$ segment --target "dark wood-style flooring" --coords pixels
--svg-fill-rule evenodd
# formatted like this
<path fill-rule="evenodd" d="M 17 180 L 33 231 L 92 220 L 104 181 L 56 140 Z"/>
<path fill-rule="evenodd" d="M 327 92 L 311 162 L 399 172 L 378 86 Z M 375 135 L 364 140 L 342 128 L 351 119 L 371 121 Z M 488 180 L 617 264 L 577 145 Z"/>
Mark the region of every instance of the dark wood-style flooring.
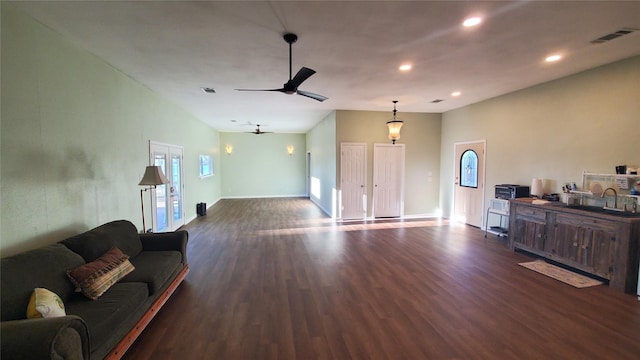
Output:
<path fill-rule="evenodd" d="M 563 359 L 640 359 L 640 303 L 635 295 L 618 293 L 605 286 L 577 289 L 516 265 L 531 259 L 524 254 L 512 252 L 496 237 L 485 238 L 479 229 L 442 220 L 383 221 L 363 223 L 334 223 L 308 199 L 281 199 L 221 200 L 210 209 L 205 217 L 199 217 L 185 227 L 190 233 L 188 253 L 191 270 L 185 281 L 127 353 L 125 359 Z"/>

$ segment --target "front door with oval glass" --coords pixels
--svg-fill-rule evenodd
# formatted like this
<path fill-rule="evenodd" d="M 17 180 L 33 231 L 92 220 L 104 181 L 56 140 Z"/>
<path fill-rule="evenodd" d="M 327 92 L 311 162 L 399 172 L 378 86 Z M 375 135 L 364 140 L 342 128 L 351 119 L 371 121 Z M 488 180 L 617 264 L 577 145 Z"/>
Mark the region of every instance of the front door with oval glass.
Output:
<path fill-rule="evenodd" d="M 482 227 L 483 221 L 484 179 L 484 157 L 485 141 L 477 141 L 478 142 L 455 143 L 455 171 L 454 194 L 454 219 L 476 227 Z"/>

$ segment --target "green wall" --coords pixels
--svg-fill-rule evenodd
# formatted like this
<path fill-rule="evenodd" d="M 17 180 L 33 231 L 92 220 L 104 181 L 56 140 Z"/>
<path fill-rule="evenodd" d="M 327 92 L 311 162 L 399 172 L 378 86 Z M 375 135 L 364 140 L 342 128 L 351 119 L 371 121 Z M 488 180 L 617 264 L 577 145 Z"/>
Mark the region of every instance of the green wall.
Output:
<path fill-rule="evenodd" d="M 12 5 L 2 2 L 1 101 L 1 203 L 0 222 L 1 232 L 0 249 L 3 256 L 53 242 L 114 219 L 129 219 L 140 229 L 142 223 L 138 183 L 148 162 L 148 140 L 184 146 L 186 220 L 195 217 L 195 203 L 202 201 L 213 203 L 221 196 L 219 175 L 203 179 L 198 177 L 198 154 L 214 155 L 214 162 L 220 162 L 218 132 L 199 121 L 187 112 L 167 101 L 95 56 L 75 46 L 21 12 Z"/>
<path fill-rule="evenodd" d="M 306 138 L 307 149 L 309 158 L 309 166 L 310 182 L 316 184 L 316 188 L 310 190 L 310 199 L 315 203 L 327 214 L 332 217 L 336 217 L 336 198 L 337 194 L 336 181 L 336 112 L 332 111 L 321 121 L 307 133 Z"/>
<path fill-rule="evenodd" d="M 583 171 L 615 173 L 615 165 L 624 164 L 640 167 L 640 57 L 635 57 L 557 80 L 444 113 L 442 123 L 440 192 L 444 215 L 449 216 L 452 210 L 453 184 L 453 150 L 455 142 L 487 139 L 485 199 L 493 198 L 494 185 L 504 183 L 515 183 L 530 186 L 532 178 L 543 178 L 547 192 L 560 192 L 562 184 L 568 181 L 574 181 L 580 184 Z"/>
<path fill-rule="evenodd" d="M 272 133 L 257 135 L 248 133 L 220 132 L 220 152 L 224 154 L 220 159 L 220 171 L 222 175 L 222 197 L 228 198 L 247 197 L 258 197 L 305 196 L 306 191 L 305 182 L 305 157 L 306 147 L 304 134 L 288 134 Z M 228 143 L 233 147 L 233 152 L 229 156 L 225 152 L 225 147 Z M 293 145 L 295 150 L 293 156 L 287 153 L 287 145 Z"/>
<path fill-rule="evenodd" d="M 410 113 L 398 111 L 397 118 L 404 122 L 401 131 L 401 138 L 396 143 L 405 144 L 405 184 L 404 211 L 405 217 L 418 216 L 430 216 L 439 214 L 440 147 L 441 115 L 429 113 Z M 367 216 L 372 216 L 373 176 L 373 158 L 374 144 L 379 143 L 389 144 L 387 123 L 392 117 L 392 112 L 338 110 L 336 118 L 336 152 L 340 154 L 340 147 L 342 142 L 367 143 Z M 340 160 L 338 155 L 336 166 L 337 183 L 340 184 Z"/>

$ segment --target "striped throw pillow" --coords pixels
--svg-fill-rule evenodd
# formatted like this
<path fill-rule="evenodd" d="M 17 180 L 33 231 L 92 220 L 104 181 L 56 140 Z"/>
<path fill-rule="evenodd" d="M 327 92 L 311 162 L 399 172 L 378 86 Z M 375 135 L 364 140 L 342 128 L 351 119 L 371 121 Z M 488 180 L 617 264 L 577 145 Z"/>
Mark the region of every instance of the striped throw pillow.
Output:
<path fill-rule="evenodd" d="M 135 269 L 128 259 L 129 257 L 116 247 L 111 249 L 94 261 L 83 265 L 68 271 L 67 275 L 76 287 L 76 291 L 80 291 L 87 297 L 95 301 L 114 284 Z"/>

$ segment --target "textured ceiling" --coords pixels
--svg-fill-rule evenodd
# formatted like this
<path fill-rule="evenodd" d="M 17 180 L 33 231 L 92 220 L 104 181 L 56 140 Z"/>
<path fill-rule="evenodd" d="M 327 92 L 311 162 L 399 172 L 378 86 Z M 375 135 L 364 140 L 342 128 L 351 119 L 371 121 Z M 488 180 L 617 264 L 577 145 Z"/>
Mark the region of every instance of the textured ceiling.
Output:
<path fill-rule="evenodd" d="M 221 131 L 251 131 L 259 123 L 264 131 L 305 132 L 334 109 L 388 111 L 391 118 L 392 100 L 398 100 L 398 118 L 405 112 L 443 112 L 629 57 L 640 54 L 640 31 L 598 45 L 590 41 L 624 27 L 640 29 L 640 1 L 332 1 L 154 1 L 41 1 L 37 2 L 19 1 L 19 7 L 72 42 L 103 59 L 108 63 Z M 293 73 L 304 66 L 318 71 L 301 85 L 300 89 L 324 95 L 328 100 L 320 102 L 301 96 L 270 92 L 237 92 L 237 88 L 278 89 L 289 79 L 288 44 L 281 38 L 284 32 L 294 32 L 300 37 L 293 47 Z M 475 28 L 464 28 L 461 21 L 472 15 L 484 16 L 484 22 Z M 544 58 L 551 53 L 561 53 L 564 59 L 552 64 L 545 63 Z M 413 69 L 405 74 L 397 70 L 401 63 L 412 63 Z M 202 92 L 200 87 L 211 87 L 216 91 L 213 95 Z M 458 98 L 450 96 L 454 89 L 463 92 Z"/>

